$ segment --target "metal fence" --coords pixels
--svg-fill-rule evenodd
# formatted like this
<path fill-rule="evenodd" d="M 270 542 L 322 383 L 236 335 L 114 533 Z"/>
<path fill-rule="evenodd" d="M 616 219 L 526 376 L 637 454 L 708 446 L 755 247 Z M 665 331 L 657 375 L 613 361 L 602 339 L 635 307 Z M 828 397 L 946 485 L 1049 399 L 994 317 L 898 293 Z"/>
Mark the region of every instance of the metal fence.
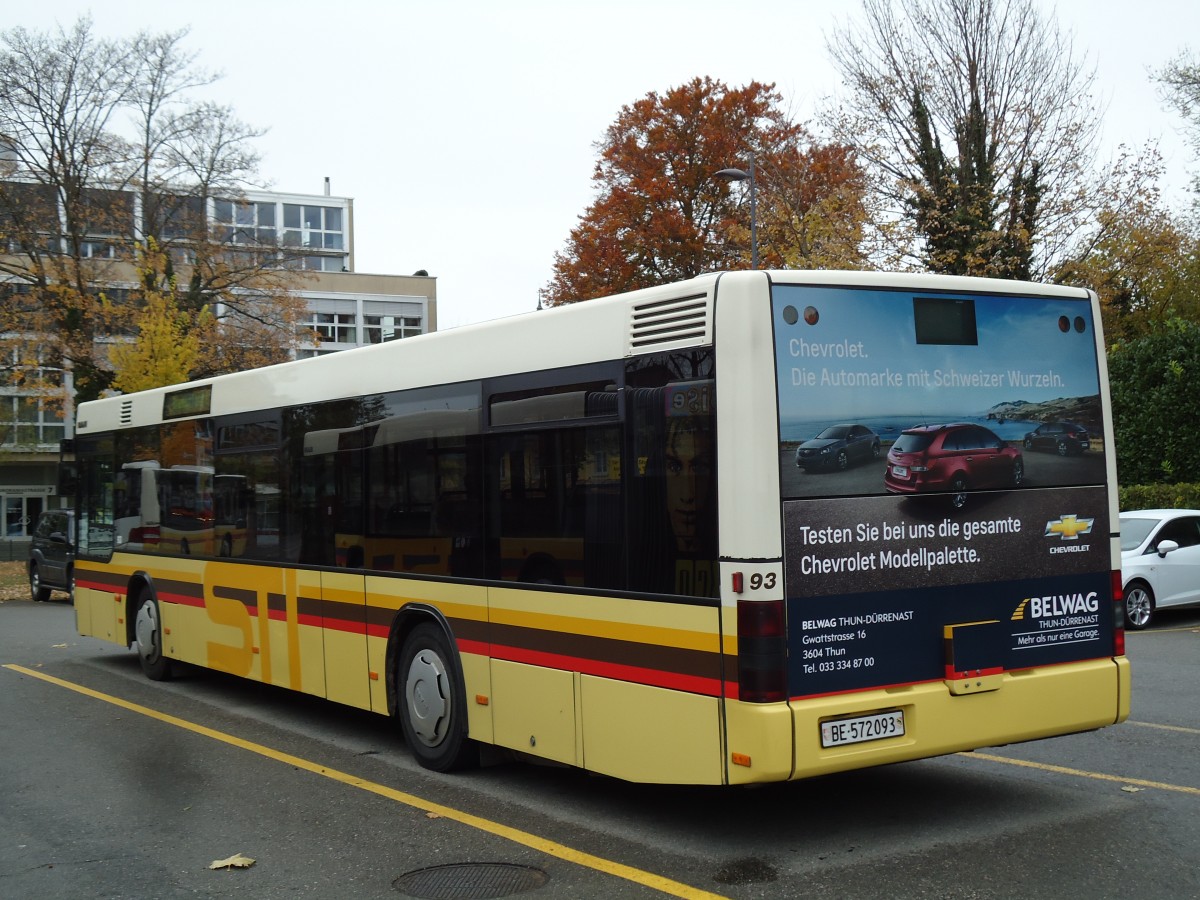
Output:
<path fill-rule="evenodd" d="M 25 538 L 11 538 L 0 540 L 0 562 L 15 561 L 26 560 L 30 543 L 30 538 Z"/>

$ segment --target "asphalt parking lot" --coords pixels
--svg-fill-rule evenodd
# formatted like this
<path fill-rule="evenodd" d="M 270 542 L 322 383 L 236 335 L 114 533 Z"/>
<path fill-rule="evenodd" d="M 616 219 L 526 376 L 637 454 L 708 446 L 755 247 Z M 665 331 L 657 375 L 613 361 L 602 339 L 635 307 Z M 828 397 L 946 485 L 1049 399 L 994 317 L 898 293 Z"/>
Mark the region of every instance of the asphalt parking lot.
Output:
<path fill-rule="evenodd" d="M 0 603 L 0 750 L 6 759 L 0 778 L 0 895 L 16 897 L 415 897 L 399 879 L 418 871 L 470 873 L 490 865 L 541 879 L 524 890 L 529 897 L 828 897 L 863 898 L 1200 897 L 1200 612 L 1165 612 L 1156 626 L 1127 638 L 1135 675 L 1131 721 L 1096 732 L 752 790 L 631 785 L 568 769 L 513 763 L 446 777 L 416 768 L 390 721 L 204 671 L 162 684 L 145 681 L 131 653 L 74 633 L 71 606 L 17 600 Z M 209 870 L 210 863 L 241 853 L 256 861 L 246 869 Z"/>

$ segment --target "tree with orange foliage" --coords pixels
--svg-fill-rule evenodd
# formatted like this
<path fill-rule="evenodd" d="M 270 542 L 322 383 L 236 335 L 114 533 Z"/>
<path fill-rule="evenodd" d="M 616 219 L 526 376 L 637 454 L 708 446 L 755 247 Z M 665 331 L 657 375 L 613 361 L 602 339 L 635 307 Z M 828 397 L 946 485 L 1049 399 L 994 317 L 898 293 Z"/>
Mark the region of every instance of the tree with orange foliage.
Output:
<path fill-rule="evenodd" d="M 600 155 L 593 176 L 599 193 L 555 257 L 552 277 L 542 297 L 551 306 L 690 278 L 710 270 L 749 267 L 749 219 L 746 191 L 714 177 L 717 170 L 754 161 L 759 229 L 759 253 L 764 266 L 861 267 L 864 260 L 859 248 L 864 218 L 862 173 L 849 147 L 817 144 L 805 128 L 786 117 L 774 86 L 753 82 L 736 90 L 705 76 L 660 94 L 653 92 L 621 110 L 598 147 Z"/>

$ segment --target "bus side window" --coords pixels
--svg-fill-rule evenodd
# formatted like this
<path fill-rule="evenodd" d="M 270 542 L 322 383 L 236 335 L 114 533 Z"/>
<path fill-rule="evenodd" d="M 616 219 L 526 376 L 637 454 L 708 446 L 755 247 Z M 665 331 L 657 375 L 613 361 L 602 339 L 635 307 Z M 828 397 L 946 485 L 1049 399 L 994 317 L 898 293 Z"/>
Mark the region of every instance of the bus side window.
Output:
<path fill-rule="evenodd" d="M 705 597 L 717 596 L 716 443 L 713 369 L 711 355 L 704 351 L 694 354 L 672 354 L 632 361 L 627 374 L 631 471 L 626 481 L 628 502 L 627 526 L 631 551 L 629 588 L 638 591 Z"/>

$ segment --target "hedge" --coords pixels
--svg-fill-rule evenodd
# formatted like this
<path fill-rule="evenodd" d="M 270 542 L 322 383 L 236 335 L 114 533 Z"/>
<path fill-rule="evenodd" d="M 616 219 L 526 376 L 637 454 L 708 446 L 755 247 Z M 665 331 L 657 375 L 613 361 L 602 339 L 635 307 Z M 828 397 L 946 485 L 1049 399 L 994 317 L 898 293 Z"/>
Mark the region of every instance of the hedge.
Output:
<path fill-rule="evenodd" d="M 1177 508 L 1200 509 L 1200 484 L 1192 483 L 1173 484 L 1125 485 L 1120 485 L 1118 490 L 1119 506 L 1121 511 L 1144 509 Z"/>

